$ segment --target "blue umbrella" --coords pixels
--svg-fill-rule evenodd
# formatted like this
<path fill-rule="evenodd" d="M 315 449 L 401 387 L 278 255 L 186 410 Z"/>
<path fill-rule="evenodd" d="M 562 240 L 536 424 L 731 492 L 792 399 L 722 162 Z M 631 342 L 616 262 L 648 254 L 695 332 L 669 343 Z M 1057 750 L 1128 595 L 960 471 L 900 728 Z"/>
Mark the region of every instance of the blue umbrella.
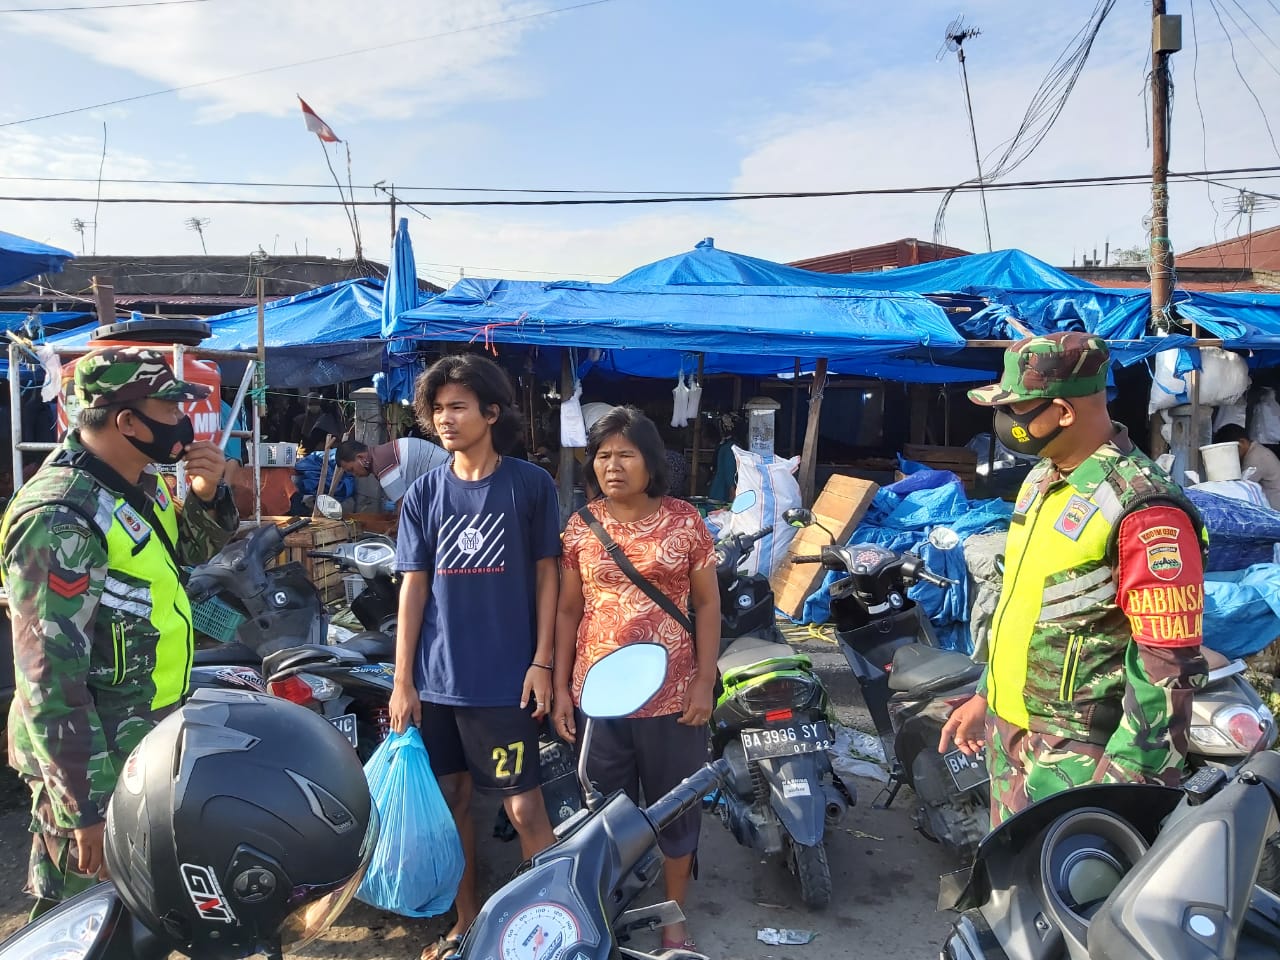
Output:
<path fill-rule="evenodd" d="M 0 231 L 0 288 L 8 287 L 45 273 L 60 272 L 65 262 L 75 256 L 70 252 L 11 234 Z"/>
<path fill-rule="evenodd" d="M 418 306 L 420 302 L 417 274 L 407 218 L 400 218 L 396 231 L 385 285 L 381 319 L 381 330 L 383 339 L 389 339 L 403 328 L 399 320 L 401 314 Z"/>

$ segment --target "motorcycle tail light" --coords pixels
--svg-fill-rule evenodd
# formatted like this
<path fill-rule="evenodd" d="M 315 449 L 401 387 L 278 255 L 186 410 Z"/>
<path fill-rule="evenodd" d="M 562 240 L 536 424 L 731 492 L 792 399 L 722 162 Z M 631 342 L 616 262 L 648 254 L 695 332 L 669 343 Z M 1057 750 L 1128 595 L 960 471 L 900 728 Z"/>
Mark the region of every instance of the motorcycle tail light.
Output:
<path fill-rule="evenodd" d="M 813 695 L 814 681 L 793 677 L 774 677 L 749 687 L 740 694 L 742 702 L 749 710 L 766 713 L 774 711 L 789 710 L 807 706 Z"/>
<path fill-rule="evenodd" d="M 273 696 L 306 706 L 318 701 L 322 702 L 336 699 L 341 693 L 340 687 L 330 679 L 312 674 L 303 673 L 271 681 L 268 685 L 268 690 Z"/>
<path fill-rule="evenodd" d="M 765 714 L 765 721 L 770 723 L 791 720 L 795 714 L 791 708 L 770 711 Z"/>
<path fill-rule="evenodd" d="M 1225 708 L 1215 713 L 1212 721 L 1215 728 L 1228 737 L 1233 744 L 1245 753 L 1251 751 L 1265 732 L 1265 726 L 1257 712 L 1250 707 L 1239 705 Z"/>

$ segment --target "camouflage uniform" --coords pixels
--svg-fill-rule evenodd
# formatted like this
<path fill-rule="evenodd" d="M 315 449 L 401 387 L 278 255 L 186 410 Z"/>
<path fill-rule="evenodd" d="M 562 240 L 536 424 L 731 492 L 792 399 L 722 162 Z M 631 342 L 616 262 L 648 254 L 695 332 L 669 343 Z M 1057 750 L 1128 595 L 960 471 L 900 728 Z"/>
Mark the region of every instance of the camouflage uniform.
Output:
<path fill-rule="evenodd" d="M 1177 785 L 1185 758 L 1193 688 L 1202 682 L 1207 670 L 1199 651 L 1203 614 L 1203 527 L 1197 512 L 1174 483 L 1133 445 L 1121 427 L 1112 438 L 1065 477 L 1047 458 L 1034 467 L 1021 488 L 1011 522 L 1001 598 L 992 622 L 988 665 L 981 688 L 989 703 L 987 731 L 993 826 L 1037 799 L 1072 786 L 1105 781 L 1147 781 Z M 1093 335 L 1070 333 L 1024 340 L 1008 352 L 1002 383 L 969 394 L 978 403 L 997 405 L 1036 399 L 1082 397 L 1103 391 L 1109 358 L 1105 344 Z"/>
<path fill-rule="evenodd" d="M 140 739 L 186 695 L 193 648 L 191 617 L 177 565 L 203 562 L 215 553 L 239 524 L 234 502 L 224 486 L 209 505 L 192 496 L 180 512 L 172 501 L 162 478 L 149 467 L 136 487 L 85 449 L 74 431 L 13 499 L 0 526 L 0 575 L 8 592 L 12 622 L 16 690 L 9 718 L 9 761 L 32 789 L 32 848 L 27 887 L 41 910 L 97 882 L 75 870 L 78 856 L 73 830 L 101 823 L 123 761 Z M 126 405 L 147 399 L 186 400 L 207 396 L 207 388 L 177 381 L 158 351 L 111 347 L 87 355 L 75 367 L 76 397 L 86 406 Z"/>

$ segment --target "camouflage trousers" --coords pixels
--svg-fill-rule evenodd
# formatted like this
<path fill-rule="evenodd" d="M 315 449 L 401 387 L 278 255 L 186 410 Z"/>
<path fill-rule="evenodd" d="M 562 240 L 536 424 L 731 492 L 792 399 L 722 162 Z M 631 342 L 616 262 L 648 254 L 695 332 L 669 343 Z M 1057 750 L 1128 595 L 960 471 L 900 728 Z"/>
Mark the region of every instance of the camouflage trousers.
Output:
<path fill-rule="evenodd" d="M 75 838 L 36 833 L 32 836 L 32 845 L 29 860 L 26 892 L 36 898 L 36 904 L 31 913 L 32 920 L 62 902 L 79 894 L 101 882 L 98 877 L 80 873 L 77 869 L 79 850 Z"/>
<path fill-rule="evenodd" d="M 990 812 L 992 829 L 1033 803 L 1058 792 L 1093 782 L 1098 778 L 1100 763 L 1106 769 L 1112 766 L 1104 761 L 1105 746 L 1025 730 L 988 713 L 986 723 L 987 744 L 986 749 L 987 765 L 990 778 Z"/>

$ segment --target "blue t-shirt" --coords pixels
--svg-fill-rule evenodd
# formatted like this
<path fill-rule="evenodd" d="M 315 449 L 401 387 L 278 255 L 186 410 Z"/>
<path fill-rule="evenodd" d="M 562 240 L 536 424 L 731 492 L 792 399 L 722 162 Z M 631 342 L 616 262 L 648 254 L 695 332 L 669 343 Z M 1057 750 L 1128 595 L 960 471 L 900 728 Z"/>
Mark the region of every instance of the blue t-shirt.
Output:
<path fill-rule="evenodd" d="M 536 645 L 536 561 L 560 555 L 558 495 L 553 481 L 545 469 L 524 461 L 504 456 L 494 472 L 481 481 L 466 481 L 456 477 L 449 462 L 432 470 L 414 482 L 403 498 L 398 534 L 397 565 L 401 572 L 432 570 L 429 600 L 423 618 L 414 677 L 420 697 L 427 702 L 465 706 L 517 706 Z"/>

